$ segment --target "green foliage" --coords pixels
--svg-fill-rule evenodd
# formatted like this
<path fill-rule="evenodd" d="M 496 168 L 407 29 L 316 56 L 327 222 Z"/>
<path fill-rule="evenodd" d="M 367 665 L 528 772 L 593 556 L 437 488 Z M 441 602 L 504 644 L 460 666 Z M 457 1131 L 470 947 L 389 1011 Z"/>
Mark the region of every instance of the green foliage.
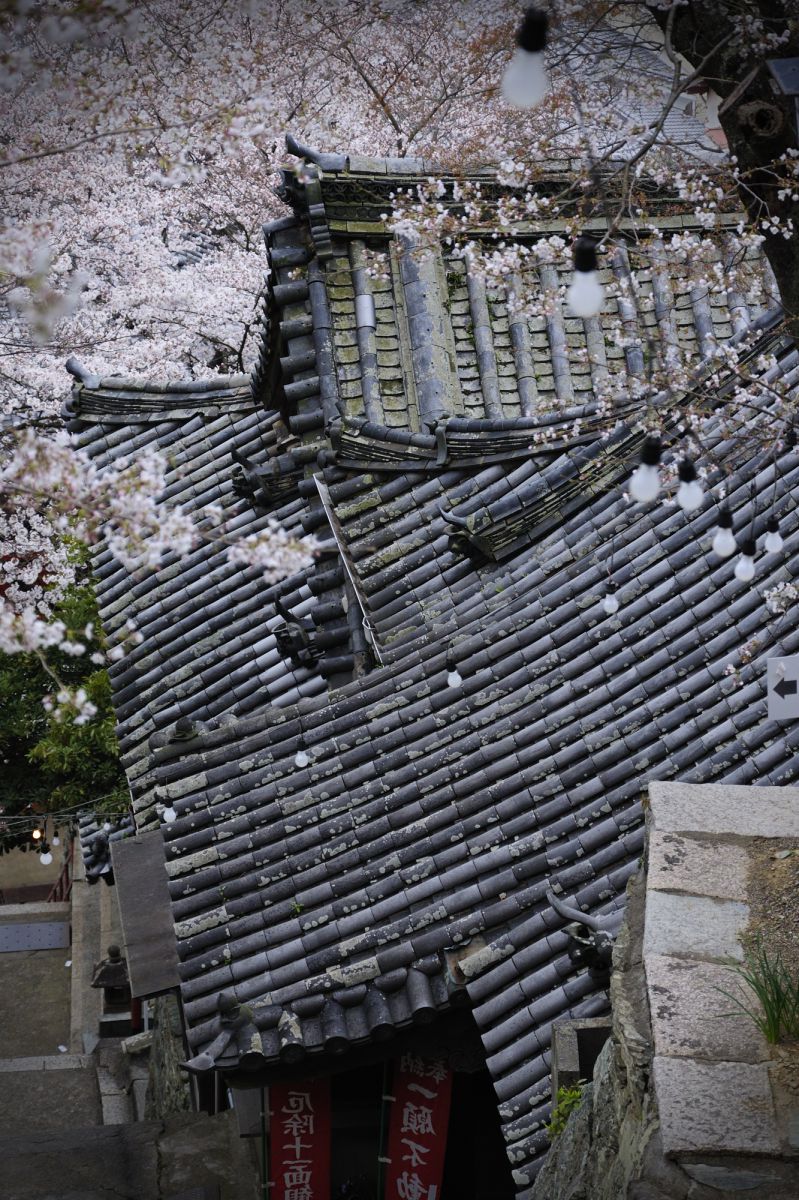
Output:
<path fill-rule="evenodd" d="M 723 989 L 717 989 L 735 1004 L 737 1008 L 751 1019 L 769 1044 L 775 1044 L 783 1037 L 789 1039 L 799 1038 L 799 978 L 792 977 L 778 953 L 771 954 L 763 944 L 762 936 L 758 936 L 750 948 L 745 951 L 744 962 L 731 969 L 749 988 L 754 1000 L 748 1003 L 741 997 Z"/>
<path fill-rule="evenodd" d="M 572 1112 L 580 1106 L 586 1080 L 580 1080 L 570 1087 L 559 1087 L 557 1094 L 556 1103 L 552 1111 L 550 1121 L 545 1130 L 551 1140 L 562 1133 Z"/>
<path fill-rule="evenodd" d="M 50 798 L 50 808 L 69 808 L 93 797 L 104 797 L 102 808 L 118 810 L 127 806 L 128 794 L 118 757 L 118 750 L 108 674 L 100 669 L 82 680 L 82 686 L 98 711 L 97 717 L 83 725 L 76 725 L 70 718 L 61 721 L 49 720 L 47 731 L 30 750 L 28 757 L 53 783 Z"/>
<path fill-rule="evenodd" d="M 57 687 L 37 655 L 0 655 L 0 810 L 10 815 L 22 812 L 32 803 L 38 811 L 53 811 L 84 803 L 100 809 L 117 811 L 127 806 L 128 792 L 118 754 L 108 675 L 89 660 L 91 655 L 71 656 L 55 651 L 48 654 L 47 664 L 68 687 L 82 687 L 99 711 L 89 723 L 77 726 L 69 716 L 60 721 L 44 710 L 43 699 Z M 72 588 L 55 614 L 76 632 L 97 621 L 96 600 L 89 584 Z"/>
<path fill-rule="evenodd" d="M 48 719 L 42 704 L 42 698 L 51 688 L 50 682 L 36 659 L 29 655 L 0 655 L 0 773 L 0 806 L 5 812 L 16 813 L 28 803 L 46 804 L 49 793 L 48 784 L 41 772 L 31 768 L 27 755 L 36 742 L 47 733 Z"/>

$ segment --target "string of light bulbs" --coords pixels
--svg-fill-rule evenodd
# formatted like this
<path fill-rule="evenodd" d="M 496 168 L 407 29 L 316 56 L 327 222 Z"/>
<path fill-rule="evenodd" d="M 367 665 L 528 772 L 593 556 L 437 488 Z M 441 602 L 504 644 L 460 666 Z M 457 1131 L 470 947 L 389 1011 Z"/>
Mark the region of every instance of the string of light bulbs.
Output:
<path fill-rule="evenodd" d="M 75 819 L 82 811 L 87 812 L 87 804 L 83 803 L 53 812 L 37 813 L 31 811 L 21 814 L 0 815 L 0 833 L 7 833 L 21 838 L 30 827 L 30 835 L 34 850 L 38 853 L 41 865 L 48 866 L 53 862 L 52 849 L 61 846 L 60 828 L 66 824 L 70 826 L 67 843 L 78 833 Z M 102 832 L 109 833 L 113 829 L 112 822 L 124 817 L 129 810 L 125 809 L 118 813 L 103 813 Z M 47 834 L 48 822 L 52 822 L 53 833 L 48 840 Z M 114 793 L 110 793 L 105 796 L 99 797 L 97 801 L 109 798 Z"/>
<path fill-rule="evenodd" d="M 739 541 L 735 538 L 733 513 L 726 502 L 720 505 L 711 546 L 712 552 L 720 558 L 728 558 L 740 551 L 733 574 L 742 582 L 750 582 L 754 578 L 757 543 L 754 527 L 754 498 L 752 498 L 752 517 L 749 533 Z M 645 439 L 639 462 L 630 479 L 629 494 L 637 502 L 650 503 L 658 499 L 662 490 L 660 467 L 663 447 L 659 438 L 650 436 Z M 693 462 L 689 457 L 683 457 L 678 464 L 678 474 L 681 481 L 675 497 L 677 503 L 687 515 L 696 511 L 704 504 L 705 493 Z M 784 544 L 777 518 L 773 510 L 776 493 L 777 464 L 775 451 L 774 462 L 775 482 L 771 513 L 767 521 L 764 549 L 767 554 L 779 554 Z"/>
<path fill-rule="evenodd" d="M 49 820 L 56 822 L 70 819 L 83 812 L 87 813 L 92 811 L 99 803 L 114 796 L 113 792 L 95 798 L 92 802 L 83 801 L 75 805 L 56 810 L 41 812 L 34 811 L 31 805 L 26 806 L 26 811 L 22 813 L 5 814 L 0 811 L 0 826 L 15 822 L 26 823 Z M 101 815 L 113 818 L 124 816 L 129 809 L 125 808 L 116 812 Z"/>
<path fill-rule="evenodd" d="M 516 32 L 516 48 L 502 79 L 501 92 L 507 102 L 518 109 L 532 109 L 543 100 L 550 87 L 545 58 L 549 21 L 547 12 L 530 6 Z M 573 243 L 573 276 L 566 295 L 566 301 L 571 314 L 584 319 L 597 316 L 603 307 L 605 293 L 598 276 L 597 239 L 583 233 Z M 733 573 L 740 582 L 750 582 L 755 577 L 757 545 L 754 528 L 754 510 L 749 534 L 738 541 L 734 533 L 733 515 L 727 503 L 722 503 L 719 508 L 711 549 L 720 558 L 725 559 L 740 551 Z M 638 503 L 653 503 L 661 493 L 662 483 L 659 470 L 663 449 L 660 437 L 651 435 L 645 439 L 639 462 L 629 482 L 629 495 Z M 688 515 L 698 511 L 705 503 L 706 493 L 694 461 L 689 455 L 683 455 L 676 468 L 680 482 L 675 497 L 677 505 Z M 772 500 L 772 511 L 766 523 L 765 554 L 780 554 L 784 544 Z M 609 573 L 602 605 L 606 615 L 614 615 L 619 608 L 616 586 Z M 785 441 L 789 448 L 794 444 L 795 435 L 791 427 Z M 776 454 L 775 450 L 775 499 L 776 495 Z"/>
<path fill-rule="evenodd" d="M 501 90 L 504 99 L 515 108 L 530 109 L 538 105 L 548 93 L 550 83 L 545 60 L 549 21 L 547 13 L 534 7 L 529 7 L 516 33 L 516 47 L 512 58 L 502 77 Z M 599 315 L 606 295 L 598 276 L 597 238 L 583 233 L 573 244 L 573 276 L 565 298 L 571 312 L 576 317 L 588 318 Z"/>

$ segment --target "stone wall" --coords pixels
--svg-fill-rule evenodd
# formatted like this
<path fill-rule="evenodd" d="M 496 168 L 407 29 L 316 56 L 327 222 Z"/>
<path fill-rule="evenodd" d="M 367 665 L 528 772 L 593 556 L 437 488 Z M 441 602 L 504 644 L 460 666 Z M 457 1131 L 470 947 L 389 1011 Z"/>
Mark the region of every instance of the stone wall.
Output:
<path fill-rule="evenodd" d="M 658 1120 L 649 1088 L 652 1054 L 641 952 L 644 914 L 645 880 L 641 873 L 630 883 L 627 917 L 615 944 L 611 994 L 613 1010 L 612 1033 L 597 1061 L 592 1082 L 584 1088 L 581 1106 L 572 1114 L 563 1133 L 557 1137 L 533 1188 L 533 1200 L 621 1200 L 630 1194 L 631 1181 L 640 1177 L 649 1146 L 657 1138 Z"/>
<path fill-rule="evenodd" d="M 736 989 L 737 978 L 729 968 L 744 957 L 741 941 L 751 918 L 751 865 L 754 854 L 763 855 L 763 838 L 776 847 L 799 837 L 799 789 L 655 784 L 651 786 L 646 870 L 630 883 L 627 919 L 615 946 L 611 984 L 612 1034 L 596 1064 L 592 1082 L 554 1145 L 533 1189 L 534 1200 L 737 1200 L 747 1194 L 772 1200 L 797 1200 L 799 1189 L 799 1054 L 768 1046 L 754 1025 L 722 992 Z M 785 1080 L 792 1070 L 793 1092 Z"/>
<path fill-rule="evenodd" d="M 152 1000 L 154 1024 L 149 1062 L 149 1075 L 145 1113 L 146 1119 L 163 1119 L 191 1109 L 190 1093 L 187 1073 L 178 1064 L 185 1059 L 177 1001 L 173 995 L 165 995 Z"/>

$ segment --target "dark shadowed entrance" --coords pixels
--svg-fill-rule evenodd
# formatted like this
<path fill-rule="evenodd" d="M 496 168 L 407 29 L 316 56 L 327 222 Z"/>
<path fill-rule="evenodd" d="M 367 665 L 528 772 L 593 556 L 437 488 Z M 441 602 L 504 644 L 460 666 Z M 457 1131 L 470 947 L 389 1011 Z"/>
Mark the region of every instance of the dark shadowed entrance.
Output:
<path fill-rule="evenodd" d="M 454 1074 L 443 1181 L 438 1200 L 512 1200 L 515 1192 L 498 1118 L 495 1093 L 485 1069 L 469 1073 L 459 1071 Z M 385 1189 L 385 1172 L 382 1196 L 378 1176 L 378 1146 L 386 1144 L 387 1114 L 383 1096 L 391 1092 L 390 1062 L 388 1075 L 382 1063 L 335 1075 L 332 1080 L 332 1115 L 331 1200 L 405 1200 Z"/>

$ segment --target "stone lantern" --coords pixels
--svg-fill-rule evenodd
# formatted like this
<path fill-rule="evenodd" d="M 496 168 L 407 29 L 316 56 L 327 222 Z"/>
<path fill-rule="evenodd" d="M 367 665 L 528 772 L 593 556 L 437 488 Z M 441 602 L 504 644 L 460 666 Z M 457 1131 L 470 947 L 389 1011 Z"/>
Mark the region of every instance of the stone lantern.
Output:
<path fill-rule="evenodd" d="M 126 959 L 122 955 L 119 945 L 110 945 L 108 949 L 108 957 L 95 965 L 91 982 L 92 987 L 104 989 L 104 1008 L 108 1010 L 130 1007 L 131 996 Z"/>
<path fill-rule="evenodd" d="M 119 946 L 113 945 L 108 947 L 107 957 L 95 965 L 90 986 L 103 989 L 103 1012 L 100 1019 L 100 1035 L 111 1036 L 122 1036 L 135 1031 L 140 1022 L 140 1003 L 132 1000 L 126 959 L 122 954 Z"/>

